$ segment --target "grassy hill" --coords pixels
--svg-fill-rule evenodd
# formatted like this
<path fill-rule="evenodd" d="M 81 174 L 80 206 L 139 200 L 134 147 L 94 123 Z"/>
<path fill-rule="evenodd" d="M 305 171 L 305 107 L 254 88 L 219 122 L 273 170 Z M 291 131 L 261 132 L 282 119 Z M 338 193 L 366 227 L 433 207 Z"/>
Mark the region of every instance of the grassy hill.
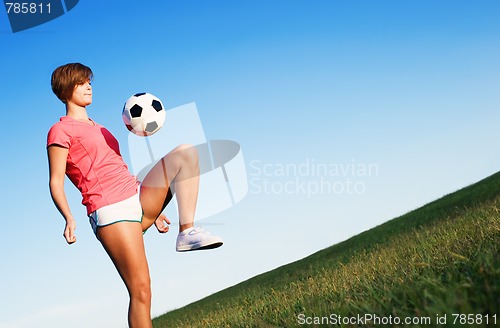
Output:
<path fill-rule="evenodd" d="M 420 208 L 305 258 L 248 280 L 184 307 L 167 313 L 153 320 L 154 327 L 292 327 L 302 325 L 319 326 L 339 324 L 346 327 L 419 326 L 437 326 L 446 318 L 446 326 L 463 326 L 486 327 L 500 324 L 500 172 L 475 184 L 441 198 Z M 415 324 L 403 324 L 409 319 Z"/>

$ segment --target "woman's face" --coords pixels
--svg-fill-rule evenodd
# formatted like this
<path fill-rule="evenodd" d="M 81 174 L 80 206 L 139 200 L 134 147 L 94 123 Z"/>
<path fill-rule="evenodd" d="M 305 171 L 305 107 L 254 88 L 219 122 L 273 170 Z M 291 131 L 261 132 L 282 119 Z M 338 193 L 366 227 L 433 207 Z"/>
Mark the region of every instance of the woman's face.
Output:
<path fill-rule="evenodd" d="M 90 81 L 91 80 L 88 80 L 82 84 L 77 85 L 75 88 L 71 97 L 68 101 L 68 103 L 72 103 L 76 105 L 81 107 L 85 107 L 91 104 L 92 102 L 92 87 Z"/>

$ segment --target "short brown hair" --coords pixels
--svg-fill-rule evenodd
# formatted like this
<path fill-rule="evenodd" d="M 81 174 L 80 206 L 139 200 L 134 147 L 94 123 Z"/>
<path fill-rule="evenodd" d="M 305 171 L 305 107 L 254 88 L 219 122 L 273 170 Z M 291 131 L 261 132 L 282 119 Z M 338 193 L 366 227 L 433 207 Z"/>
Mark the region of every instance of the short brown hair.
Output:
<path fill-rule="evenodd" d="M 65 104 L 69 98 L 70 99 L 76 86 L 84 83 L 89 80 L 92 80 L 93 76 L 92 70 L 88 67 L 82 64 L 78 63 L 70 63 L 61 66 L 55 69 L 52 74 L 51 80 L 51 84 L 52 90 L 57 97 Z"/>

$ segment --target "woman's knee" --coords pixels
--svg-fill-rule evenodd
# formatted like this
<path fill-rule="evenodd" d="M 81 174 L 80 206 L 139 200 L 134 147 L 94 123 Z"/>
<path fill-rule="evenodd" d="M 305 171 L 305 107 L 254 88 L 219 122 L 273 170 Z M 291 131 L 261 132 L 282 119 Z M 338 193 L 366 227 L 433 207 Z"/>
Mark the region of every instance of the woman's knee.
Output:
<path fill-rule="evenodd" d="M 178 146 L 171 152 L 175 153 L 185 162 L 198 165 L 199 157 L 198 152 L 196 147 L 190 144 L 182 144 Z"/>
<path fill-rule="evenodd" d="M 129 290 L 130 298 L 141 302 L 142 303 L 149 303 L 151 300 L 152 295 L 151 288 L 150 277 L 146 277 L 134 282 L 129 286 Z"/>

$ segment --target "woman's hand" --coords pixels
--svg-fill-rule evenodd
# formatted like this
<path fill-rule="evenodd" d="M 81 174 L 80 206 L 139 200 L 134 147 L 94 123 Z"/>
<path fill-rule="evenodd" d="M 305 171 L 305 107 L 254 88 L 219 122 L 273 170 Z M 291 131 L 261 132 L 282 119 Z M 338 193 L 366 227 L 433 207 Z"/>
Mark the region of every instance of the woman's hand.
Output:
<path fill-rule="evenodd" d="M 76 243 L 76 236 L 74 233 L 76 229 L 76 223 L 74 219 L 72 218 L 66 220 L 66 224 L 65 229 L 63 235 L 65 238 L 68 244 L 73 244 L 75 241 Z"/>
<path fill-rule="evenodd" d="M 170 221 L 164 214 L 160 214 L 155 221 L 155 225 L 159 233 L 165 233 L 169 231 L 169 226 L 171 223 Z"/>

